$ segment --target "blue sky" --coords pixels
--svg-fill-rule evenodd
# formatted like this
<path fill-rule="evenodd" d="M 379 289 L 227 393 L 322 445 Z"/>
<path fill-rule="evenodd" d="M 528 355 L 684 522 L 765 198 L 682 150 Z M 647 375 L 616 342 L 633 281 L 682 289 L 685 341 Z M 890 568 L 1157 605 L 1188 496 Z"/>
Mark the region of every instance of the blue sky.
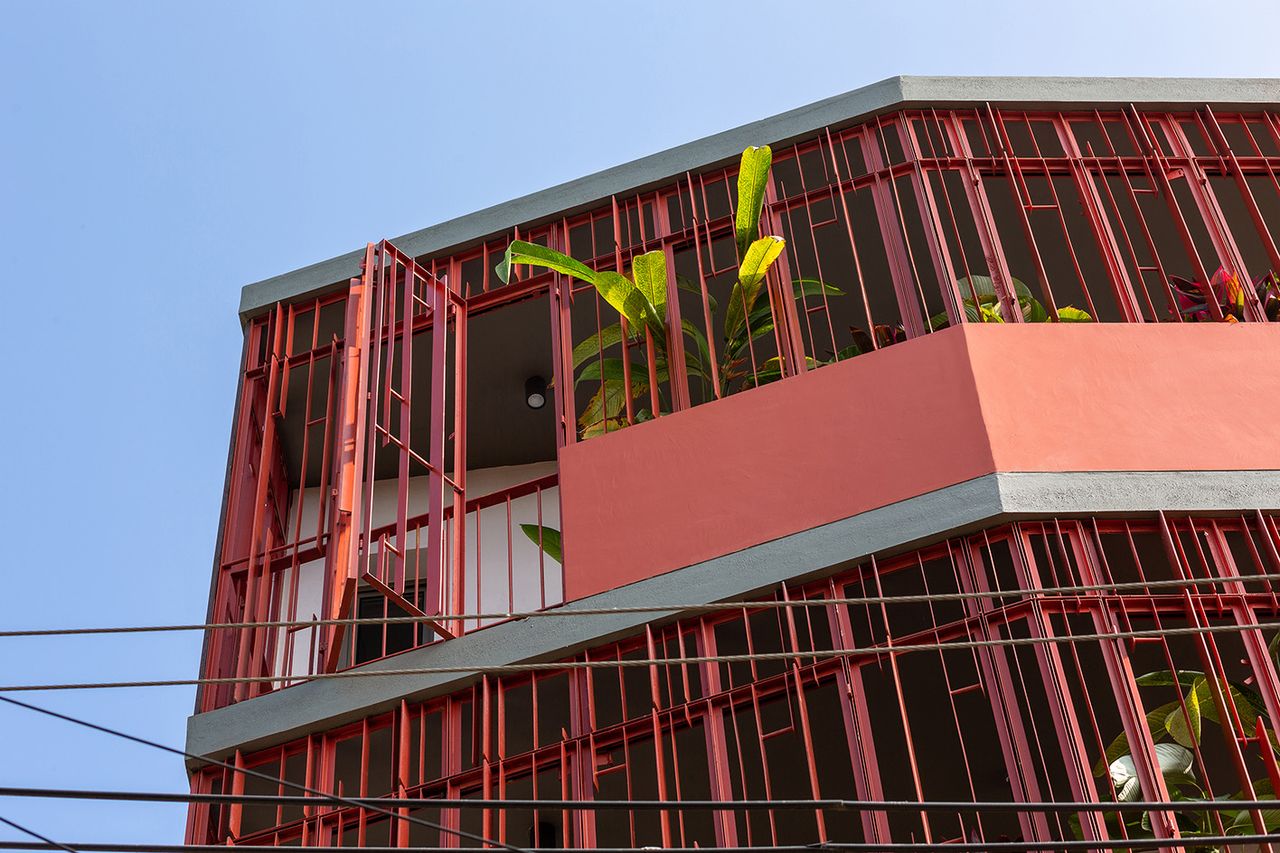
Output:
<path fill-rule="evenodd" d="M 1060 3 L 1030 17 L 1034 3 L 645 2 L 641 3 L 74 3 L 9 1 L 0 6 L 0 251 L 3 261 L 4 343 L 0 444 L 5 450 L 0 505 L 0 627 L 46 627 L 203 621 L 241 340 L 235 307 L 243 284 L 897 73 L 1280 76 L 1280 5 L 1270 2 Z M 0 706 L 0 785 L 182 791 L 186 777 L 177 758 Z M 0 639 L 0 684 L 192 677 L 198 661 L 198 635 L 141 635 L 110 638 Z M 64 841 L 180 842 L 184 807 L 0 799 L 0 814 Z M 190 688 L 23 694 L 23 698 L 179 746 L 193 701 Z M 394 124 L 370 125 L 373 114 L 394 116 Z"/>

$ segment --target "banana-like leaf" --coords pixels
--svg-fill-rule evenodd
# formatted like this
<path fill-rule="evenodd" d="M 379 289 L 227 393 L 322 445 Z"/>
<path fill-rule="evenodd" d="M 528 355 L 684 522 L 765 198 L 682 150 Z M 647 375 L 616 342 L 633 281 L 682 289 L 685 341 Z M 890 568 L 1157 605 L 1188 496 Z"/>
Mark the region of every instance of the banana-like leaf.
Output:
<path fill-rule="evenodd" d="M 588 402 L 579 419 L 579 426 L 584 428 L 601 421 L 618 417 L 625 411 L 626 401 L 626 385 L 621 379 L 606 379 Z M 633 372 L 630 393 L 632 401 L 641 398 L 648 390 L 647 373 L 642 372 L 638 376 Z"/>
<path fill-rule="evenodd" d="M 651 251 L 635 257 L 632 263 L 632 274 L 636 287 L 649 302 L 654 314 L 659 317 L 664 317 L 667 298 L 667 272 L 665 254 L 661 251 Z"/>
<path fill-rule="evenodd" d="M 1168 782 L 1180 782 L 1192 778 L 1193 753 L 1187 748 L 1175 743 L 1159 743 L 1155 745 L 1156 759 L 1161 773 Z M 1141 795 L 1134 761 L 1132 755 L 1126 753 L 1111 763 L 1108 768 L 1112 782 L 1117 792 L 1117 799 L 1121 801 L 1133 801 L 1139 799 Z"/>
<path fill-rule="evenodd" d="M 616 432 L 630 425 L 625 418 L 614 418 L 607 421 L 602 420 L 585 426 L 580 427 L 580 436 L 583 440 L 608 433 Z M 636 422 L 643 420 L 637 416 Z"/>
<path fill-rule="evenodd" d="M 630 323 L 637 330 L 646 326 L 650 327 L 660 339 L 665 333 L 662 319 L 654 313 L 651 303 L 634 283 L 619 273 L 607 271 L 596 274 L 593 284 L 602 297 Z"/>
<path fill-rule="evenodd" d="M 697 364 L 700 376 L 705 371 L 709 371 L 710 363 L 710 355 L 708 342 L 702 331 L 688 319 L 682 319 L 681 324 L 684 334 L 693 339 L 696 349 Z M 695 354 L 687 353 L 687 356 L 691 356 Z M 688 357 L 686 361 L 688 365 Z"/>
<path fill-rule="evenodd" d="M 592 335 L 577 344 L 572 351 L 572 361 L 575 369 L 588 360 L 596 357 L 610 347 L 621 342 L 622 338 L 621 323 L 615 323 L 601 329 L 598 333 Z M 635 331 L 633 327 L 631 331 L 634 336 Z"/>
<path fill-rule="evenodd" d="M 1174 701 L 1160 706 L 1146 714 L 1146 724 L 1153 740 L 1158 741 L 1166 736 L 1165 722 L 1171 711 L 1179 707 L 1178 702 Z M 1129 754 L 1130 750 L 1127 735 L 1121 732 L 1106 749 L 1104 758 L 1099 760 L 1094 769 L 1095 775 L 1099 777 L 1106 773 L 1108 765 L 1122 756 Z"/>
<path fill-rule="evenodd" d="M 730 339 L 741 332 L 745 317 L 751 312 L 768 269 L 785 248 L 785 242 L 782 238 L 771 236 L 754 241 L 749 247 L 740 266 L 738 279 L 733 288 L 725 313 L 725 339 Z"/>
<path fill-rule="evenodd" d="M 843 290 L 818 279 L 806 278 L 793 279 L 793 291 L 796 298 L 816 295 L 841 296 L 845 295 Z"/>
<path fill-rule="evenodd" d="M 1205 678 L 1204 673 L 1199 671 L 1183 670 L 1172 671 L 1168 670 L 1158 670 L 1135 677 L 1135 683 L 1141 686 L 1168 686 L 1179 685 L 1185 687 L 1193 687 L 1196 682 Z"/>
<path fill-rule="evenodd" d="M 774 328 L 773 308 L 768 300 L 754 307 L 750 313 L 745 324 L 735 335 L 726 340 L 724 351 L 727 360 L 733 360 L 742 355 L 747 346 L 748 340 L 747 329 L 750 329 L 749 340 L 754 341 L 771 333 Z"/>
<path fill-rule="evenodd" d="M 609 357 L 602 359 L 593 359 L 586 362 L 575 380 L 575 387 L 586 381 L 613 380 L 622 380 L 625 376 L 622 358 Z M 643 363 L 632 361 L 630 367 L 631 377 L 643 377 L 647 376 L 646 368 Z"/>
<path fill-rule="evenodd" d="M 738 178 L 738 194 L 735 227 L 736 240 L 740 258 L 745 256 L 748 248 L 757 237 L 760 216 L 762 211 L 771 163 L 771 150 L 769 146 L 755 147 L 747 147 L 742 154 Z"/>
<path fill-rule="evenodd" d="M 1185 713 L 1182 707 L 1175 707 L 1166 718 L 1165 729 L 1173 740 L 1184 747 L 1193 748 L 1199 743 L 1201 731 L 1201 709 L 1202 699 L 1206 699 L 1211 705 L 1213 700 L 1209 693 L 1209 686 L 1206 679 L 1201 678 L 1195 682 L 1184 697 Z"/>
<path fill-rule="evenodd" d="M 1094 319 L 1086 311 L 1070 306 L 1065 306 L 1058 309 L 1057 314 L 1059 322 L 1090 322 Z"/>
<path fill-rule="evenodd" d="M 1236 815 L 1230 826 L 1226 830 L 1227 834 L 1252 834 L 1255 830 L 1251 810 L 1240 810 Z M 1280 809 L 1265 809 L 1260 812 L 1267 833 L 1274 833 L 1280 826 Z"/>
<path fill-rule="evenodd" d="M 748 377 L 749 387 L 756 387 L 776 381 L 782 378 L 782 363 L 780 358 L 776 356 L 765 361 L 753 376 Z M 806 363 L 809 368 L 817 367 L 817 362 L 806 355 Z"/>
<path fill-rule="evenodd" d="M 993 280 L 990 276 L 977 275 L 968 277 L 962 277 L 957 280 L 957 288 L 962 299 L 971 299 L 976 294 L 980 303 L 998 303 L 998 297 Z M 1013 278 L 1012 283 L 1015 294 L 1020 303 L 1034 298 L 1028 286 L 1017 278 Z"/>
<path fill-rule="evenodd" d="M 562 563 L 562 544 L 560 531 L 553 528 L 525 523 L 520 525 L 522 531 L 535 545 L 539 545 L 542 551 L 557 562 Z"/>
<path fill-rule="evenodd" d="M 542 266 L 591 284 L 596 284 L 597 274 L 584 264 L 558 251 L 537 244 L 516 240 L 509 245 L 502 261 L 495 266 L 495 273 L 502 282 L 508 283 L 511 265 Z"/>
<path fill-rule="evenodd" d="M 701 287 L 686 276 L 678 274 L 676 276 L 677 287 L 682 290 L 698 296 L 700 300 L 702 296 L 702 291 Z M 718 311 L 717 299 L 708 293 L 707 298 L 708 306 L 713 315 Z"/>

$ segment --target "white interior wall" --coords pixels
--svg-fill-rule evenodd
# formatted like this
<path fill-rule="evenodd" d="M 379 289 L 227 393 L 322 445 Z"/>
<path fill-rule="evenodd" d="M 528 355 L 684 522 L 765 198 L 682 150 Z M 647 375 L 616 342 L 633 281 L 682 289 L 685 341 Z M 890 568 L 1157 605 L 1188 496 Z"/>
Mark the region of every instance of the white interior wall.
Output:
<path fill-rule="evenodd" d="M 539 499 L 537 494 L 511 499 L 509 514 L 506 502 L 468 515 L 466 525 L 464 601 L 468 612 L 502 612 L 534 609 L 563 601 L 562 565 L 541 553 L 535 544 L 520 530 L 520 523 L 539 523 Z M 466 488 L 468 501 L 556 472 L 555 462 L 532 463 L 467 471 Z M 307 619 L 321 615 L 324 575 L 324 559 L 300 565 L 297 595 L 297 619 Z M 296 630 L 286 664 L 286 629 L 280 629 L 277 639 L 274 673 L 289 675 L 307 675 L 312 629 Z M 372 505 L 372 527 L 393 523 L 396 517 L 397 488 L 395 480 L 375 481 Z M 426 476 L 410 478 L 408 517 L 427 513 L 428 485 Z M 541 492 L 541 524 L 560 529 L 558 488 L 552 487 Z M 301 527 L 306 537 L 316 524 L 319 488 L 304 491 Z M 287 607 L 293 581 L 290 570 L 283 577 L 282 611 Z M 293 538 L 299 496 L 296 489 L 291 499 L 289 536 Z M 410 578 L 416 556 L 414 538 L 411 532 L 406 554 Z M 446 529 L 446 558 L 451 557 L 452 534 Z M 424 562 L 426 542 L 421 542 Z M 378 553 L 375 542 L 371 553 Z"/>

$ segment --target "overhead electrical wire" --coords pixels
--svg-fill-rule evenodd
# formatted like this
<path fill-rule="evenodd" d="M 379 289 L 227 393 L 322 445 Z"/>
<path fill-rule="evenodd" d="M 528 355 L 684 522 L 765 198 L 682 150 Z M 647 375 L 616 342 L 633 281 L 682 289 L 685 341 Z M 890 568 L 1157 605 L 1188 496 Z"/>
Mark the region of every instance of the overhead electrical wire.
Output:
<path fill-rule="evenodd" d="M 949 853 L 1030 853 L 1040 851 L 1130 850 L 1138 846 L 1145 848 L 1185 848 L 1221 845 L 1256 845 L 1280 841 L 1280 833 L 1210 836 L 1193 836 L 1132 839 L 950 842 L 944 845 L 925 842 L 858 842 L 816 841 L 810 844 L 745 847 L 674 847 L 656 848 L 672 853 L 752 853 L 763 850 L 799 853 L 828 850 L 856 853 L 914 853 L 943 850 Z M 83 853 L 229 853 L 278 853 L 282 848 L 323 853 L 350 853 L 353 849 L 372 853 L 403 853 L 407 848 L 422 853 L 453 853 L 458 848 L 415 846 L 411 848 L 376 846 L 354 848 L 328 846 L 284 847 L 266 845 L 152 844 L 77 842 L 74 847 Z M 53 845 L 36 842 L 0 841 L 0 850 L 44 850 L 61 849 Z M 636 847 L 582 847 L 573 849 L 588 853 L 632 853 Z"/>
<path fill-rule="evenodd" d="M 388 805 L 393 807 L 485 810 L 522 809 L 553 811 L 794 811 L 798 810 L 898 812 L 1021 812 L 1042 813 L 1184 811 L 1235 811 L 1276 808 L 1280 800 L 1130 801 L 1117 802 L 1043 801 L 934 801 L 819 799 L 734 800 L 613 800 L 430 798 L 394 797 L 350 797 L 357 805 Z M 318 805 L 314 797 L 291 795 L 117 791 L 13 787 L 0 787 L 0 797 L 121 801 L 125 802 L 310 806 Z"/>
<path fill-rule="evenodd" d="M 463 674 L 468 675 L 505 674 L 576 669 L 610 669 L 622 667 L 668 667 L 709 663 L 741 663 L 881 656 L 926 651 L 948 651 L 1043 645 L 1123 639 L 1156 638 L 1263 630 L 1280 630 L 1280 622 L 1260 622 L 1253 624 L 1229 624 L 1192 626 L 1086 634 L 998 638 L 981 640 L 958 640 L 936 643 L 889 644 L 872 647 L 653 658 L 581 660 L 378 669 L 361 668 L 306 675 L 259 676 L 95 682 L 0 685 L 0 693 L 13 692 L 116 689 L 289 682 L 291 686 L 311 681 L 352 678 Z"/>
<path fill-rule="evenodd" d="M 357 804 L 348 797 L 330 793 L 299 783 L 214 759 L 189 753 L 184 750 L 120 731 L 107 726 L 89 722 L 83 719 L 4 696 L 0 696 L 0 701 L 57 719 L 199 762 L 301 791 L 324 802 L 335 803 L 348 807 L 360 808 L 444 833 L 490 845 L 516 853 L 528 853 L 523 848 L 492 840 L 484 836 L 459 829 L 450 828 L 423 818 L 407 815 L 402 815 L 383 807 Z M 81 850 L 94 848 L 76 844 Z M 29 847 L 9 849 L 50 849 Z"/>
<path fill-rule="evenodd" d="M 364 810 L 520 853 L 531 853 L 520 848 L 410 815 L 404 815 L 358 800 L 327 793 L 286 779 L 191 754 L 186 751 L 9 697 L 0 696 L 2 702 L 133 742 L 307 793 L 312 797 L 310 804 L 318 800 Z M 227 845 L 180 845 L 88 842 L 58 843 L 0 817 L 5 823 L 39 840 L 35 842 L 0 841 L 0 850 L 64 850 L 70 853 L 225 853 Z M 1057 851 L 1103 849 L 1116 850 L 1133 848 L 1135 839 L 1086 840 L 1074 840 L 969 842 L 949 843 L 946 847 L 954 853 L 1030 853 L 1034 851 Z M 771 845 L 769 849 L 781 851 L 809 851 L 817 849 L 895 853 L 912 853 L 937 847 L 925 842 L 840 842 L 826 841 L 805 845 Z M 1262 844 L 1280 840 L 1280 833 L 1149 839 L 1157 846 L 1177 848 L 1218 844 Z M 704 848 L 663 848 L 688 853 L 740 853 L 761 848 L 741 847 Z M 265 853 L 281 849 L 277 846 L 234 845 L 241 853 Z M 1175 803 L 1106 804 L 1109 812 L 1112 806 L 1151 806 L 1163 809 L 1187 805 Z M 620 853 L 631 848 L 578 848 L 596 853 Z M 1236 801 L 1234 807 L 1268 806 L 1269 801 Z M 320 853 L 338 853 L 351 847 L 308 847 Z M 392 847 L 366 847 L 361 849 L 378 853 L 390 853 L 405 849 Z M 418 851 L 443 851 L 457 848 L 417 846 Z M 923 809 L 921 803 L 903 803 L 915 812 Z M 532 801 L 544 808 L 554 808 L 551 801 Z M 428 807 L 441 807 L 443 802 L 427 800 Z M 1197 809 L 1217 804 L 1195 803 Z M 1065 804 L 1033 804 L 1057 807 Z M 972 811 L 976 804 L 963 804 Z"/>
<path fill-rule="evenodd" d="M 37 839 L 37 841 L 46 846 L 30 849 L 56 849 L 66 851 L 69 853 L 77 853 L 76 849 L 68 845 L 62 844 L 24 826 L 2 816 L 0 816 L 0 822 L 30 837 Z M 12 842 L 0 842 L 6 844 Z"/>

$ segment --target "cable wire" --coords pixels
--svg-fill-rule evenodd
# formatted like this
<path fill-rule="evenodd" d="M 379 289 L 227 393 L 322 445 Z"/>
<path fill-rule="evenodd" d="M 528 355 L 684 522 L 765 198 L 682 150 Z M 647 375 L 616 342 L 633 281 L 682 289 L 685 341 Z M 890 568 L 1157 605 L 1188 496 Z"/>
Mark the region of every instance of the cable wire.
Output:
<path fill-rule="evenodd" d="M 540 610 L 425 616 L 352 617 L 303 620 L 268 620 L 256 622 L 194 623 L 140 626 L 108 626 L 69 628 L 0 630 L 0 638 L 177 632 L 215 630 L 237 630 L 342 626 L 412 624 L 447 621 L 481 621 L 677 612 L 694 613 L 746 609 L 769 609 L 834 606 L 867 606 L 993 599 L 1077 596 L 1083 593 L 1136 591 L 1240 583 L 1280 581 L 1280 573 L 1223 578 L 1186 578 L 1004 590 L 833 598 L 652 604 L 586 608 L 557 605 Z M 1276 595 L 1274 591 L 1247 591 L 1243 594 Z"/>
<path fill-rule="evenodd" d="M 794 811 L 798 810 L 900 812 L 917 813 L 923 811 L 952 813 L 973 812 L 1090 813 L 1168 811 L 1236 811 L 1277 808 L 1279 800 L 1145 801 L 1106 802 L 1053 801 L 1027 802 L 997 801 L 936 801 L 824 799 L 728 800 L 654 800 L 464 799 L 396 797 L 355 797 L 350 800 L 358 804 L 391 805 L 398 808 L 571 810 L 576 811 Z M 115 791 L 6 787 L 0 787 L 0 797 L 100 800 L 147 803 L 152 802 L 304 806 L 318 805 L 315 798 L 291 795 Z"/>
<path fill-rule="evenodd" d="M 1183 848 L 1234 845 L 1264 844 L 1280 841 L 1280 833 L 1265 834 L 1093 840 L 997 841 L 950 842 L 945 844 L 922 842 L 816 842 L 805 845 L 770 845 L 766 847 L 678 847 L 660 848 L 669 853 L 753 853 L 764 850 L 798 853 L 819 850 L 849 851 L 853 853 L 915 853 L 944 850 L 948 853 L 1028 853 L 1032 851 L 1121 850 L 1160 848 Z M 153 844 L 123 844 L 81 842 L 75 846 L 84 853 L 229 853 L 277 853 L 282 847 L 265 845 Z M 350 853 L 353 849 L 372 853 L 403 853 L 407 848 L 374 846 L 357 848 L 347 847 L 318 846 L 295 849 L 317 853 Z M 37 842 L 0 842 L 0 850 L 48 850 L 57 848 Z M 583 847 L 574 849 L 589 853 L 633 853 L 635 847 Z M 454 853 L 457 848 L 416 846 L 411 849 L 420 853 Z"/>
<path fill-rule="evenodd" d="M 676 666 L 709 663 L 739 663 L 882 656 L 924 651 L 950 651 L 1125 639 L 1225 633 L 1252 630 L 1280 630 L 1280 622 L 1262 622 L 1250 625 L 1208 625 L 1058 636 L 963 640 L 934 643 L 891 644 L 863 648 L 773 652 L 657 658 L 584 660 L 501 664 L 483 664 L 387 669 L 362 668 L 307 675 L 259 676 L 103 682 L 83 682 L 13 685 L 0 685 L 0 693 L 11 692 L 120 689 L 252 683 L 304 682 L 330 679 L 460 674 L 478 675 L 583 669 L 608 669 L 622 667 Z"/>
<path fill-rule="evenodd" d="M 0 822 L 12 828 L 37 840 L 47 846 L 39 849 L 58 849 L 66 851 L 69 853 L 77 853 L 76 849 L 70 846 L 54 841 L 39 833 L 4 817 L 0 815 Z"/>
<path fill-rule="evenodd" d="M 0 695 L 0 701 L 100 732 L 196 761 L 267 781 L 301 791 L 311 796 L 352 808 L 359 808 L 463 838 L 494 846 L 517 853 L 528 853 L 522 848 L 491 840 L 485 836 L 458 829 L 449 828 L 423 818 L 397 814 L 391 810 L 378 806 L 362 805 L 346 797 L 329 793 L 279 777 L 202 756 L 198 756 L 176 748 L 65 714 Z M 75 845 L 83 849 L 87 849 L 82 845 Z"/>

